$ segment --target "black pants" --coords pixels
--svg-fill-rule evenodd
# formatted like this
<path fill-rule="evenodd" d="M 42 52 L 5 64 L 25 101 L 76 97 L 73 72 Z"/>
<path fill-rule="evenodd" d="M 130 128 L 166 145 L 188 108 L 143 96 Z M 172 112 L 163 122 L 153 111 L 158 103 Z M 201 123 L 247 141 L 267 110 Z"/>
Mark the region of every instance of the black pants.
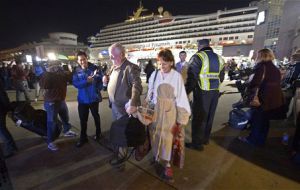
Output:
<path fill-rule="evenodd" d="M 194 100 L 192 108 L 192 112 L 193 116 L 192 121 L 192 143 L 196 145 L 201 145 L 199 144 L 207 143 L 209 140 L 215 113 L 218 102 L 219 95 L 219 91 L 217 90 L 207 91 L 199 90 L 195 90 L 194 93 Z"/>
<path fill-rule="evenodd" d="M 295 151 L 299 151 L 300 149 L 300 115 L 298 115 L 297 118 L 296 128 L 295 133 L 293 138 L 292 149 Z"/>
<path fill-rule="evenodd" d="M 4 143 L 4 150 L 5 154 L 9 154 L 10 153 L 14 150 L 16 150 L 16 145 L 11 134 L 8 130 L 6 126 L 6 114 L 4 114 L 0 113 L 0 137 Z"/>
<path fill-rule="evenodd" d="M 101 131 L 101 124 L 99 112 L 99 102 L 93 102 L 95 103 L 87 104 L 78 104 L 78 110 L 80 119 L 81 129 L 80 140 L 86 140 L 87 138 L 87 123 L 89 114 L 89 110 L 91 110 L 92 115 L 94 119 L 96 130 L 96 136 L 99 137 L 100 137 Z"/>

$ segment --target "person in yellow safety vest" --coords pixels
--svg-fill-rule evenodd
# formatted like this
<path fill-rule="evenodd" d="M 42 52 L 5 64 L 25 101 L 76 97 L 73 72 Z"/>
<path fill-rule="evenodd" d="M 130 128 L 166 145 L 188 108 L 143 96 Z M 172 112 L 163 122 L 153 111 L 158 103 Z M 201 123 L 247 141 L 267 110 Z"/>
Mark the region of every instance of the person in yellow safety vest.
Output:
<path fill-rule="evenodd" d="M 187 81 L 185 85 L 187 94 L 193 92 L 192 118 L 192 143 L 185 143 L 186 147 L 201 151 L 204 149 L 203 145 L 207 145 L 209 143 L 209 139 L 212 127 L 214 117 L 216 109 L 218 103 L 219 93 L 219 89 L 221 82 L 223 82 L 225 73 L 224 70 L 224 62 L 223 58 L 219 55 L 213 52 L 213 49 L 209 45 L 209 39 L 203 39 L 198 41 L 198 52 L 192 56 L 189 62 Z"/>

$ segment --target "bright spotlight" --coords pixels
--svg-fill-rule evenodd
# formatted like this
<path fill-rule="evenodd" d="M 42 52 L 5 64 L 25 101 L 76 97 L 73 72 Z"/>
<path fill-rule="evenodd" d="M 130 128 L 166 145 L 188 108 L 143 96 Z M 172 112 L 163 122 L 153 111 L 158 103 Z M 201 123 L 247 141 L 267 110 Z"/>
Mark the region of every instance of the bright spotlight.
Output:
<path fill-rule="evenodd" d="M 33 56 L 29 55 L 24 56 L 26 57 L 26 62 L 28 63 L 32 63 L 32 57 Z"/>
<path fill-rule="evenodd" d="M 51 52 L 50 51 L 47 55 L 49 60 L 56 60 L 57 59 L 55 53 Z"/>

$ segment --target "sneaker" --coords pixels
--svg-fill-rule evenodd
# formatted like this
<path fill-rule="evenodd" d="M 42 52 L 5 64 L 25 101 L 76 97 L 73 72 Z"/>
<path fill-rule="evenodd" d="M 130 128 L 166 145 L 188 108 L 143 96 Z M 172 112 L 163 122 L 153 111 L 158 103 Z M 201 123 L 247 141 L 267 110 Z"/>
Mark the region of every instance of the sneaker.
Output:
<path fill-rule="evenodd" d="M 75 145 L 78 149 L 79 148 L 81 147 L 88 142 L 88 139 L 83 139 L 85 140 L 80 139 Z"/>
<path fill-rule="evenodd" d="M 22 123 L 22 120 L 17 120 L 16 125 L 18 127 L 20 127 Z"/>
<path fill-rule="evenodd" d="M 48 145 L 48 149 L 50 149 L 52 151 L 57 151 L 58 149 L 58 147 L 53 143 L 49 143 Z"/>
<path fill-rule="evenodd" d="M 121 157 L 118 156 L 113 156 L 113 157 L 109 162 L 111 166 L 116 167 L 120 166 L 121 165 L 125 164 L 126 158 L 126 157 L 119 158 Z"/>
<path fill-rule="evenodd" d="M 77 134 L 73 131 L 70 130 L 68 131 L 65 133 L 64 132 L 64 137 L 75 137 Z"/>
<path fill-rule="evenodd" d="M 99 142 L 103 137 L 103 135 L 101 134 L 100 135 L 96 135 L 92 138 L 97 142 Z"/>
<path fill-rule="evenodd" d="M 173 169 L 170 167 L 166 167 L 162 177 L 163 179 L 168 181 L 169 182 L 173 182 L 174 181 L 173 176 Z"/>

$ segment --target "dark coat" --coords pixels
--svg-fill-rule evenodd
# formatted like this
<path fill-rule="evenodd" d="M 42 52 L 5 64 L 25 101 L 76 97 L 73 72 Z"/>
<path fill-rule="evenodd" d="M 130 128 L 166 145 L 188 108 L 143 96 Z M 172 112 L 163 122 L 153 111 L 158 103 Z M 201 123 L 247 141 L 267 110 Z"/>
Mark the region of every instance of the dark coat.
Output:
<path fill-rule="evenodd" d="M 136 65 L 132 63 L 127 60 L 125 60 L 121 67 L 120 66 L 121 71 L 118 76 L 115 94 L 109 94 L 109 96 L 114 96 L 115 103 L 114 101 L 114 103 L 120 107 L 124 108 L 125 104 L 130 100 L 131 100 L 131 106 L 138 106 L 141 104 L 140 99 L 140 97 L 142 93 L 142 84 L 140 76 L 140 68 Z M 112 73 L 113 71 L 114 67 L 113 69 L 112 67 Z"/>
<path fill-rule="evenodd" d="M 42 76 L 39 82 L 41 89 L 44 89 L 44 100 L 47 101 L 51 102 L 56 101 L 64 101 L 66 97 L 67 88 L 68 82 L 70 82 L 72 78 L 72 73 L 63 71 L 64 70 L 60 70 L 56 72 L 45 72 Z"/>
<path fill-rule="evenodd" d="M 11 110 L 10 103 L 8 96 L 4 88 L 4 86 L 1 80 L 0 82 L 0 113 L 1 115 L 5 115 L 7 112 Z"/>
<path fill-rule="evenodd" d="M 276 112 L 280 112 L 280 113 L 284 112 L 283 107 L 284 109 L 284 102 L 283 91 L 282 93 L 280 82 L 281 84 L 281 75 L 279 69 L 270 61 L 266 62 L 259 62 L 254 68 L 254 74 L 253 78 L 250 82 L 248 89 L 252 93 L 256 91 L 257 88 L 259 88 L 259 93 L 258 93 L 261 104 L 262 102 L 262 107 L 263 111 L 270 113 L 271 118 L 276 116 L 273 114 L 279 114 Z M 264 78 L 263 80 L 263 73 L 265 73 Z"/>
<path fill-rule="evenodd" d="M 194 54 L 191 58 L 188 63 L 189 67 L 188 65 L 187 77 L 185 86 L 187 94 L 188 94 L 193 91 L 199 91 L 200 89 L 200 85 L 199 87 L 200 81 L 200 77 L 199 75 L 201 71 L 203 63 L 202 62 L 202 61 L 197 54 Z M 201 51 L 205 51 L 210 53 L 214 55 L 216 55 L 211 47 L 205 47 L 198 51 L 198 53 Z M 224 67 L 223 67 L 219 75 L 220 83 L 222 83 L 224 79 L 225 74 L 225 70 Z M 215 62 L 210 62 L 210 64 L 215 64 Z"/>

